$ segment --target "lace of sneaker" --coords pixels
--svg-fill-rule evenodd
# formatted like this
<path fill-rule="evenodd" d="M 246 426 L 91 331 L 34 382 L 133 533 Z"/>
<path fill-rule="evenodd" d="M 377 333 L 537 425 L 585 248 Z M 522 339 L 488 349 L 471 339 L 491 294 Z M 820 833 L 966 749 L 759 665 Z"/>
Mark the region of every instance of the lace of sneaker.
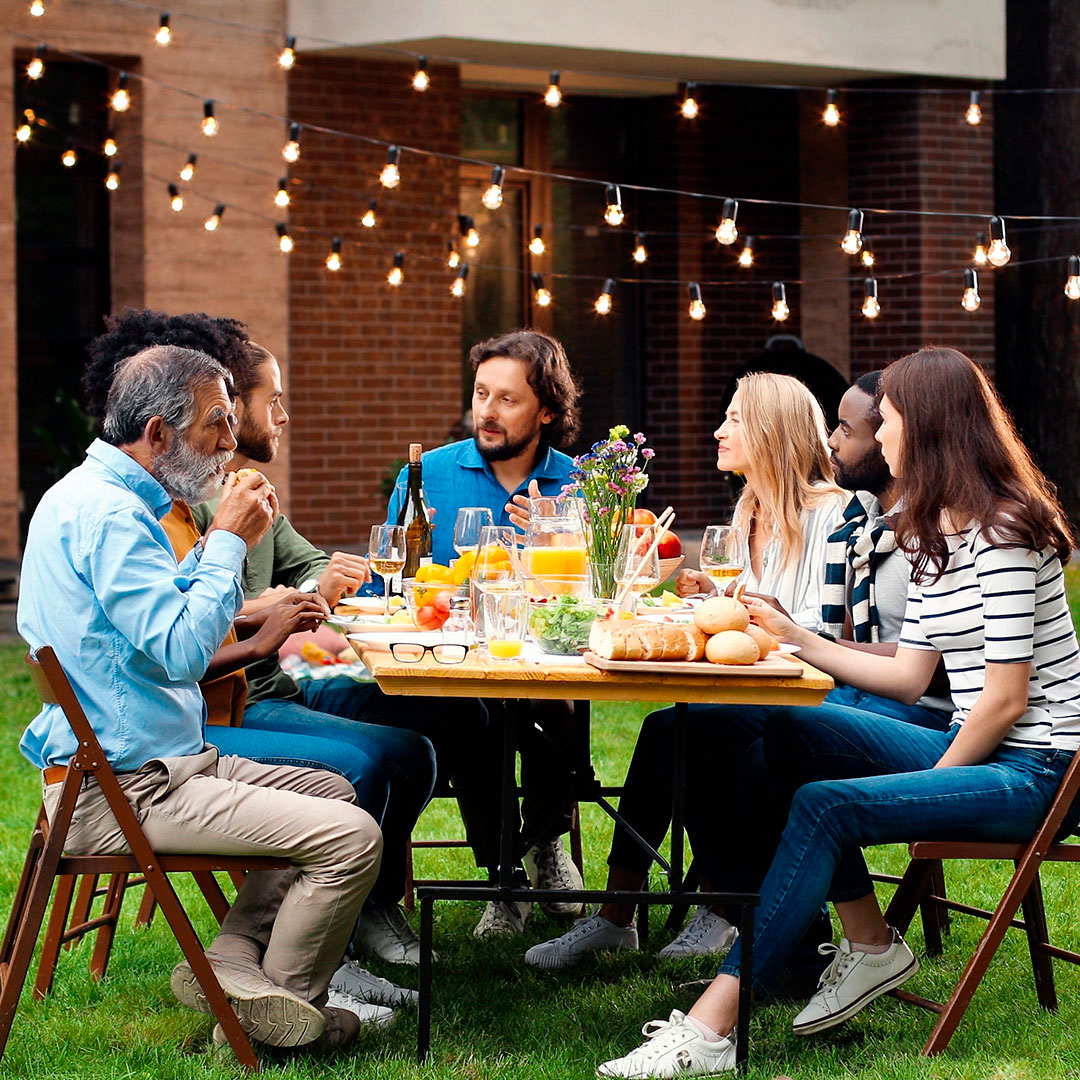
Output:
<path fill-rule="evenodd" d="M 383 909 L 379 909 L 389 931 L 404 945 L 410 946 L 419 944 L 419 938 L 405 918 L 399 906 L 394 905 Z"/>
<path fill-rule="evenodd" d="M 680 944 L 691 947 L 700 945 L 705 937 L 714 929 L 714 921 L 722 918 L 706 908 L 699 906 L 690 922 L 678 936 L 678 940 Z"/>
<path fill-rule="evenodd" d="M 391 1006 L 414 1004 L 419 1000 L 417 992 L 399 986 L 371 972 L 352 960 L 346 960 L 334 974 L 331 981 L 331 988 L 351 995 L 369 1003 Z"/>
<path fill-rule="evenodd" d="M 535 847 L 535 861 L 537 869 L 537 887 L 542 889 L 547 888 L 555 888 L 572 889 L 576 887 L 570 857 L 559 840 L 555 839 L 548 843 Z"/>
<path fill-rule="evenodd" d="M 843 949 L 833 943 L 825 943 L 818 946 L 818 953 L 823 956 L 833 955 L 833 959 L 819 978 L 818 991 L 822 990 L 835 985 L 842 981 L 847 972 L 855 962 L 856 957 L 851 951 Z"/>
<path fill-rule="evenodd" d="M 354 1015 L 362 1025 L 384 1026 L 393 1019 L 393 1011 L 388 1007 L 367 1002 L 352 994 L 335 988 L 329 988 L 326 1008 L 346 1011 Z"/>
<path fill-rule="evenodd" d="M 568 945 L 588 936 L 601 927 L 601 917 L 597 915 L 591 915 L 577 919 L 570 930 L 565 933 L 560 940 L 561 944 Z"/>
<path fill-rule="evenodd" d="M 496 934 L 505 933 L 518 933 L 523 927 L 526 918 L 515 905 L 500 901 L 490 901 L 486 906 L 475 932 L 476 936 L 483 936 L 490 933 Z"/>
<path fill-rule="evenodd" d="M 684 1014 L 675 1009 L 668 1020 L 652 1020 L 643 1025 L 641 1032 L 648 1041 L 629 1055 L 642 1063 L 654 1061 L 662 1055 L 681 1044 L 702 1036 L 689 1024 Z"/>

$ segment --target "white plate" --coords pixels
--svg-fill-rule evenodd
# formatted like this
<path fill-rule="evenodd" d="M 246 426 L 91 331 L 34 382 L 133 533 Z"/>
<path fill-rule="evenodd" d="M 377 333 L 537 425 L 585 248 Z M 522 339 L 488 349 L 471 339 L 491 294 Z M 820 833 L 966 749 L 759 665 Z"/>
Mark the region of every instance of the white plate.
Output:
<path fill-rule="evenodd" d="M 359 596 L 342 596 L 338 602 L 338 606 L 347 607 L 366 614 L 383 614 L 385 601 L 383 597 Z M 401 604 L 391 606 L 391 613 Z"/>
<path fill-rule="evenodd" d="M 382 651 L 389 652 L 392 644 L 401 643 L 426 645 L 441 643 L 443 636 L 441 630 L 423 631 L 406 631 L 399 634 L 346 634 L 348 640 L 357 642 L 367 648 Z"/>

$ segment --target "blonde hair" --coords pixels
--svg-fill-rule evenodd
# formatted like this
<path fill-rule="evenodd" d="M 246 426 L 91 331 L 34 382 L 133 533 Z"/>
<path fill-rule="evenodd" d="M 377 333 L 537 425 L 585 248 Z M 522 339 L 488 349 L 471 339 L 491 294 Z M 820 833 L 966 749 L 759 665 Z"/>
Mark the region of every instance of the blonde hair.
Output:
<path fill-rule="evenodd" d="M 779 542 L 784 563 L 799 561 L 804 547 L 804 512 L 842 491 L 834 482 L 827 441 L 828 436 L 822 407 L 804 384 L 791 376 L 765 372 L 751 374 L 739 379 L 735 387 L 739 398 L 740 435 L 745 456 L 751 464 L 747 472 L 747 482 L 737 502 L 732 520 L 748 540 L 752 522 Z"/>

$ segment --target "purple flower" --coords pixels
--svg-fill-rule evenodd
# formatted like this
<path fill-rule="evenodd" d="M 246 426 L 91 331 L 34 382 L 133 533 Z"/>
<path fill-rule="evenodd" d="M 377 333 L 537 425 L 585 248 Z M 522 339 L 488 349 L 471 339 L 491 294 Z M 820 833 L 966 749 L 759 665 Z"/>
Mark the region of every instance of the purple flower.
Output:
<path fill-rule="evenodd" d="M 642 433 L 634 433 L 633 440 L 636 445 L 641 446 L 646 440 L 646 436 Z"/>
<path fill-rule="evenodd" d="M 645 448 L 641 451 L 642 457 L 646 460 L 651 460 L 655 455 L 655 451 L 651 448 Z"/>

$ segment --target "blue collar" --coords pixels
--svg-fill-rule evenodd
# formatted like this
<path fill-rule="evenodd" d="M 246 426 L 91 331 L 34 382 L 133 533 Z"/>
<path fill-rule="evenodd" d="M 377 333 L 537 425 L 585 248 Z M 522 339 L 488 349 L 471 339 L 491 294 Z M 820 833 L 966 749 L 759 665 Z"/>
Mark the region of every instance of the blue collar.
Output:
<path fill-rule="evenodd" d="M 456 462 L 460 467 L 484 471 L 494 479 L 494 474 L 489 462 L 484 459 L 476 446 L 475 439 L 469 439 L 461 442 L 456 454 Z M 558 465 L 557 456 L 560 452 L 555 450 L 549 445 L 544 448 L 544 452 L 539 462 L 529 474 L 529 478 L 540 478 L 561 479 L 565 470 Z"/>
<path fill-rule="evenodd" d="M 119 480 L 150 507 L 159 522 L 169 511 L 172 505 L 172 499 L 158 481 L 140 464 L 133 457 L 117 447 L 107 443 L 100 439 L 95 439 L 86 452 L 88 457 L 116 476 Z"/>

